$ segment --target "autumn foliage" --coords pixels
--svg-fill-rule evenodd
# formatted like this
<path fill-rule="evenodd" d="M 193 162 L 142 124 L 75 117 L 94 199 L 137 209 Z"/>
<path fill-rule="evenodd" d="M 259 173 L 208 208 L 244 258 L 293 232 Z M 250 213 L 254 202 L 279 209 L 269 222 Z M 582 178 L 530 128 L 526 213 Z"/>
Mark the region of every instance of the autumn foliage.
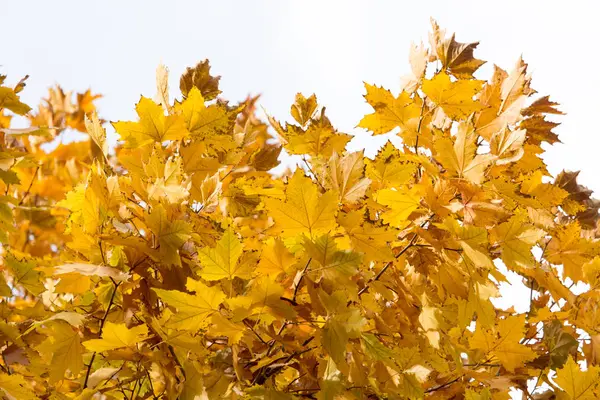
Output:
<path fill-rule="evenodd" d="M 487 82 L 473 76 L 484 62 L 473 55 L 477 43 L 459 43 L 434 23 L 429 46 L 417 45 L 410 49 L 411 74 L 403 78 L 400 92 L 366 84 L 366 100 L 374 111 L 356 122 L 375 135 L 396 131 L 403 145 L 385 144 L 373 159 L 344 149 L 352 136 L 337 131 L 314 96 L 297 95 L 287 124 L 256 110 L 256 97 L 235 105 L 220 98 L 219 77 L 212 75 L 207 61 L 187 70 L 180 80 L 181 97 L 170 100 L 167 69 L 158 67 L 156 98 L 142 97 L 136 106 L 138 120 L 111 122 L 120 139 L 115 149 L 108 145 L 103 121 L 95 114 L 95 95 L 88 91 L 73 97 L 56 86 L 35 111 L 19 100 L 25 82 L 10 86 L 0 76 L 0 354 L 0 398 L 17 399 L 439 399 L 500 400 L 520 391 L 527 399 L 594 399 L 600 397 L 600 245 L 597 239 L 598 204 L 570 171 L 551 178 L 543 161 L 544 145 L 559 142 L 555 133 L 557 104 L 534 92 L 525 62 L 519 60 L 510 73 L 496 66 Z M 520 275 L 530 291 L 527 313 L 494 306 L 507 271 Z M 303 158 L 297 169 L 278 175 L 268 172 L 279 165 L 283 151 Z M 73 130 L 86 134 L 85 140 L 62 144 L 60 139 Z M 31 128 L 10 128 L 17 114 L 29 120 Z"/>

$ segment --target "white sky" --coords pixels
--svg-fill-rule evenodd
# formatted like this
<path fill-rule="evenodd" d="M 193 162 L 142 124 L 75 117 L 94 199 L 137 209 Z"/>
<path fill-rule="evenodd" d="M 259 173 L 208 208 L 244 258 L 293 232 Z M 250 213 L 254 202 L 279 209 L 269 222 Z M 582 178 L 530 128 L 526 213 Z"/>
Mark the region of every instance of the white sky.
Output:
<path fill-rule="evenodd" d="M 33 107 L 45 93 L 48 86 L 58 83 L 68 90 L 83 91 L 89 87 L 105 96 L 99 103 L 101 116 L 112 121 L 135 119 L 134 105 L 142 94 L 151 98 L 155 92 L 155 69 L 161 61 L 170 68 L 172 93 L 177 94 L 179 77 L 186 67 L 206 58 L 210 59 L 213 72 L 222 76 L 221 85 L 224 97 L 234 102 L 243 100 L 247 94 L 262 94 L 261 106 L 278 119 L 287 119 L 296 92 L 316 93 L 321 104 L 326 106 L 331 120 L 339 130 L 357 135 L 352 148 L 368 146 L 370 155 L 386 138 L 369 139 L 369 134 L 354 128 L 363 115 L 371 111 L 363 98 L 363 80 L 398 91 L 401 76 L 409 71 L 408 52 L 410 42 L 427 41 L 430 15 L 450 32 L 457 32 L 457 41 L 481 41 L 476 57 L 489 61 L 478 77 L 489 79 L 493 63 L 510 70 L 522 53 L 533 74 L 533 87 L 542 95 L 550 94 L 567 115 L 557 119 L 563 123 L 557 130 L 564 144 L 554 146 L 545 157 L 553 174 L 563 169 L 582 170 L 579 181 L 600 193 L 597 152 L 600 141 L 600 74 L 595 70 L 600 63 L 600 4 L 596 1 L 507 0 L 499 1 L 293 1 L 147 1 L 109 0 L 97 1 L 3 1 L 1 12 L 3 36 L 0 73 L 8 74 L 12 83 L 26 73 L 31 76 L 22 97 Z M 511 276 L 514 286 L 502 290 L 513 298 L 528 298 L 528 290 Z M 528 305 L 521 304 L 518 311 L 526 311 Z"/>
<path fill-rule="evenodd" d="M 68 90 L 83 91 L 89 87 L 105 96 L 99 103 L 101 117 L 111 120 L 135 119 L 134 106 L 141 94 L 152 97 L 155 91 L 155 68 L 161 61 L 170 68 L 174 95 L 183 69 L 209 57 L 215 73 L 222 75 L 221 86 L 224 96 L 234 102 L 244 99 L 247 94 L 262 94 L 261 105 L 278 119 L 287 119 L 296 92 L 315 93 L 338 129 L 357 135 L 352 148 L 368 146 L 370 155 L 386 139 L 382 136 L 370 141 L 368 134 L 354 128 L 363 115 L 371 111 L 363 98 L 363 80 L 398 91 L 400 76 L 409 71 L 408 50 L 411 41 L 427 41 L 430 15 L 450 32 L 455 31 L 459 41 L 481 41 L 477 57 L 488 61 L 479 77 L 487 80 L 493 63 L 509 70 L 522 53 L 533 74 L 533 88 L 561 103 L 568 115 L 560 118 L 563 123 L 557 130 L 564 144 L 554 146 L 547 154 L 550 171 L 557 174 L 561 169 L 580 170 L 583 183 L 600 192 L 600 177 L 596 172 L 600 128 L 596 120 L 600 112 L 600 76 L 594 68 L 600 63 L 598 48 L 600 5 L 593 1 L 424 1 L 420 2 L 384 1 L 150 1 L 19 1 L 4 1 L 1 10 L 3 37 L 0 73 L 8 74 L 11 82 L 28 73 L 31 77 L 22 98 L 34 106 L 51 84 L 58 83 Z"/>

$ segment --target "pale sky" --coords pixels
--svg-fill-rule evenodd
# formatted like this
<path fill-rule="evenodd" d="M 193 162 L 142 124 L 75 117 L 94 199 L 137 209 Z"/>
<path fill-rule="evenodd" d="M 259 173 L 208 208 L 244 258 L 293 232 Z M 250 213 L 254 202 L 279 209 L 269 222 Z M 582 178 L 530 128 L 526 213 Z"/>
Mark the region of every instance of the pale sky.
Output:
<path fill-rule="evenodd" d="M 546 157 L 551 172 L 555 174 L 563 169 L 582 170 L 580 181 L 600 194 L 600 176 L 598 162 L 600 99 L 600 75 L 595 69 L 600 63 L 600 4 L 596 1 L 432 1 L 219 1 L 206 2 L 196 1 L 46 1 L 4 0 L 1 8 L 3 37 L 0 73 L 9 74 L 9 82 L 15 82 L 25 74 L 31 75 L 22 97 L 33 107 L 45 93 L 48 86 L 58 83 L 66 90 L 83 91 L 90 87 L 105 97 L 98 103 L 101 117 L 112 121 L 135 119 L 134 105 L 142 94 L 151 98 L 155 92 L 155 70 L 160 61 L 170 68 L 172 95 L 177 95 L 179 77 L 186 67 L 206 58 L 210 59 L 213 73 L 220 74 L 223 96 L 233 102 L 241 101 L 249 94 L 262 94 L 261 105 L 277 119 L 287 119 L 296 92 L 316 93 L 321 104 L 326 106 L 331 120 L 339 130 L 357 135 L 351 148 L 367 147 L 370 155 L 387 139 L 384 135 L 371 140 L 366 132 L 354 128 L 363 115 L 371 111 L 363 98 L 363 81 L 380 85 L 398 92 L 401 75 L 409 72 L 408 51 L 411 42 L 427 41 L 430 17 L 434 17 L 443 28 L 456 33 L 458 42 L 481 41 L 476 57 L 489 61 L 477 77 L 488 80 L 494 63 L 509 71 L 522 54 L 533 75 L 533 87 L 542 95 L 549 94 L 567 114 L 557 120 L 563 123 L 557 130 L 563 143 L 550 149 Z M 511 275 L 512 286 L 502 288 L 511 298 L 528 298 L 529 291 Z M 526 311 L 528 304 L 516 304 L 519 312 Z"/>
<path fill-rule="evenodd" d="M 177 94 L 179 76 L 186 67 L 206 58 L 210 59 L 213 71 L 222 76 L 221 85 L 224 97 L 233 102 L 241 101 L 249 94 L 262 94 L 261 106 L 278 119 L 287 119 L 296 92 L 316 93 L 321 104 L 326 106 L 331 120 L 339 130 L 357 135 L 351 148 L 367 147 L 371 155 L 387 138 L 379 136 L 370 141 L 367 133 L 354 127 L 371 108 L 363 100 L 363 80 L 398 91 L 401 75 L 409 71 L 408 50 L 411 42 L 426 41 L 431 16 L 450 32 L 456 32 L 458 41 L 481 41 L 476 57 L 489 61 L 478 78 L 488 79 L 493 63 L 510 70 L 521 53 L 533 74 L 533 87 L 542 95 L 549 94 L 569 114 L 558 119 L 563 123 L 557 130 L 564 144 L 554 146 L 546 157 L 551 172 L 556 173 L 563 169 L 582 170 L 581 181 L 600 193 L 600 175 L 596 173 L 600 128 L 596 119 L 600 112 L 600 75 L 594 69 L 600 62 L 598 47 L 600 6 L 596 1 L 413 1 L 211 1 L 41 1 L 3 1 L 2 8 L 3 40 L 0 73 L 8 74 L 12 83 L 26 73 L 31 76 L 22 97 L 32 106 L 44 95 L 48 86 L 58 83 L 68 90 L 83 91 L 89 87 L 105 96 L 99 103 L 101 117 L 111 120 L 135 119 L 134 106 L 141 94 L 152 97 L 155 91 L 155 69 L 161 61 L 170 69 L 173 96 Z"/>

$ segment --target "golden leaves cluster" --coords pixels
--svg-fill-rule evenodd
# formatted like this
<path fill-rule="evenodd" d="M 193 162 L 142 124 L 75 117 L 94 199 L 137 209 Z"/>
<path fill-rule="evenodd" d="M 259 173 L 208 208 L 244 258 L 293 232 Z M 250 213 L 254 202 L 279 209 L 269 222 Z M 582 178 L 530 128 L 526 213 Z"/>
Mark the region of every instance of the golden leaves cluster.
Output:
<path fill-rule="evenodd" d="M 434 22 L 429 47 L 422 44 L 410 47 L 411 70 L 397 92 L 366 83 L 366 102 L 374 109 L 357 124 L 373 134 L 398 135 L 403 146 L 386 143 L 372 159 L 345 149 L 352 135 L 337 131 L 314 96 L 296 95 L 289 122 L 281 123 L 270 115 L 266 124 L 256 114 L 257 97 L 232 105 L 220 97 L 219 77 L 211 75 L 208 60 L 186 70 L 180 81 L 181 96 L 171 100 L 167 67 L 157 68 L 156 95 L 138 100 L 135 120 L 112 122 L 120 143 L 110 149 L 103 121 L 95 113 L 96 94 L 80 93 L 74 102 L 61 88 L 52 88 L 46 101 L 34 112 L 18 98 L 25 81 L 9 86 L 0 77 L 0 243 L 0 397 L 22 399 L 162 398 L 173 399 L 365 399 L 508 399 L 511 389 L 523 390 L 528 398 L 594 399 L 599 396 L 600 251 L 597 230 L 599 204 L 577 180 L 577 173 L 564 172 L 552 180 L 543 161 L 543 144 L 558 142 L 553 115 L 562 114 L 548 97 L 536 97 L 526 65 L 521 59 L 509 73 L 496 66 L 489 81 L 479 79 L 482 62 L 473 55 L 478 43 L 459 43 Z M 507 272 L 520 277 L 530 290 L 526 312 L 498 307 L 499 287 L 507 282 Z M 274 174 L 282 150 L 304 160 L 295 170 Z M 87 134 L 86 139 L 48 149 L 49 142 L 74 129 Z M 11 128 L 11 119 L 25 114 L 32 126 L 26 129 Z"/>

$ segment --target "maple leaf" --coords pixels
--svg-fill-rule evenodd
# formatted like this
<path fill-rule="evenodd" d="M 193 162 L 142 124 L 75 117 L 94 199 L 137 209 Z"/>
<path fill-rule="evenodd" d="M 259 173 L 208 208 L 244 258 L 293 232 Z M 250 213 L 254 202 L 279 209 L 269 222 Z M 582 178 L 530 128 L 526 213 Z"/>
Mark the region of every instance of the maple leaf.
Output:
<path fill-rule="evenodd" d="M 0 109 L 5 108 L 17 114 L 22 115 L 28 113 L 31 109 L 29 106 L 21 102 L 18 96 L 13 89 L 7 87 L 1 86 L 0 89 Z"/>
<path fill-rule="evenodd" d="M 385 211 L 382 215 L 383 221 L 393 226 L 400 227 L 406 226 L 409 216 L 420 207 L 420 198 L 414 189 L 407 192 L 391 189 L 382 189 L 376 193 L 375 200 L 380 204 L 388 206 L 389 210 Z"/>
<path fill-rule="evenodd" d="M 308 122 L 301 126 L 286 124 L 285 129 L 274 119 L 269 116 L 269 121 L 275 130 L 284 148 L 291 154 L 307 154 L 311 156 L 321 156 L 330 157 L 334 152 L 341 153 L 344 151 L 346 145 L 350 139 L 349 135 L 337 132 L 325 114 L 323 107 L 319 113 L 313 112 Z M 300 116 L 298 109 L 306 108 L 307 99 L 299 92 L 296 96 L 296 101 L 291 110 L 292 114 L 296 113 L 299 119 L 303 122 L 306 115 Z"/>
<path fill-rule="evenodd" d="M 233 344 L 239 343 L 245 333 L 245 329 L 244 325 L 232 322 L 228 319 L 224 317 L 219 314 L 214 314 L 212 317 L 212 326 L 210 329 L 210 333 L 216 335 L 222 335 L 226 336 L 231 340 Z"/>
<path fill-rule="evenodd" d="M 445 30 L 441 29 L 435 20 L 431 19 L 432 31 L 430 34 L 430 40 L 432 47 L 436 52 L 437 57 L 442 62 L 442 67 L 454 75 L 459 78 L 472 78 L 473 73 L 486 62 L 473 57 L 473 52 L 479 43 L 460 43 L 455 41 L 455 35 L 453 34 L 447 39 Z"/>
<path fill-rule="evenodd" d="M 502 248 L 502 259 L 508 268 L 533 268 L 536 264 L 531 251 L 532 246 L 542 238 L 546 234 L 543 230 L 527 225 L 522 218 L 514 217 L 507 222 L 498 225 L 492 232 L 495 244 Z"/>
<path fill-rule="evenodd" d="M 295 313 L 289 303 L 282 300 L 284 290 L 281 285 L 271 280 L 269 276 L 258 279 L 253 286 L 252 290 L 248 294 L 251 312 L 249 316 L 260 322 L 268 324 L 273 323 L 278 317 L 282 317 L 290 319 L 295 317 Z"/>
<path fill-rule="evenodd" d="M 365 159 L 366 167 L 366 176 L 371 179 L 373 183 L 377 184 L 377 188 L 392 187 L 406 184 L 413 179 L 417 166 L 407 157 L 397 149 L 389 142 L 378 152 L 374 160 Z"/>
<path fill-rule="evenodd" d="M 321 233 L 327 232 L 335 228 L 336 224 L 335 217 L 337 194 L 332 190 L 320 195 L 317 185 L 298 169 L 289 181 L 285 192 L 286 196 L 285 201 L 267 198 L 264 203 L 275 221 L 275 229 L 285 237 L 293 237 L 303 234 L 314 237 Z"/>
<path fill-rule="evenodd" d="M 103 327 L 101 339 L 93 339 L 83 342 L 83 344 L 89 351 L 100 352 L 112 350 L 125 347 L 133 348 L 137 347 L 139 343 L 147 339 L 148 335 L 148 328 L 144 324 L 135 326 L 131 328 L 127 328 L 125 324 L 119 324 L 108 322 Z"/>
<path fill-rule="evenodd" d="M 421 43 L 418 45 L 412 43 L 410 47 L 409 59 L 412 74 L 402 77 L 401 83 L 402 89 L 408 92 L 415 92 L 419 84 L 425 75 L 426 71 L 429 53 L 428 49 Z"/>
<path fill-rule="evenodd" d="M 342 202 L 355 203 L 363 196 L 369 187 L 370 179 L 364 177 L 364 160 L 363 152 L 357 152 L 341 157 L 336 153 L 333 154 L 329 161 L 325 175 L 325 180 L 328 186 L 338 193 Z"/>
<path fill-rule="evenodd" d="M 92 276 L 107 277 L 119 282 L 127 280 L 130 276 L 130 275 L 111 267 L 88 264 L 73 263 L 69 264 L 66 264 L 54 267 L 54 275 L 62 276 L 65 274 L 75 274 L 83 276 Z"/>
<path fill-rule="evenodd" d="M 205 101 L 199 89 L 193 86 L 186 98 L 182 103 L 176 103 L 175 108 L 181 115 L 185 123 L 186 130 L 194 137 L 206 138 L 218 134 L 226 134 L 231 127 L 238 111 L 238 109 L 228 110 L 226 105 L 218 103 L 206 106 Z"/>
<path fill-rule="evenodd" d="M 339 215 L 338 220 L 340 224 L 345 230 L 350 241 L 349 245 L 355 250 L 362 253 L 369 260 L 387 261 L 391 260 L 393 256 L 389 244 L 397 238 L 397 231 L 383 227 L 377 226 L 367 221 L 364 221 L 364 210 L 358 210 L 345 214 Z"/>
<path fill-rule="evenodd" d="M 375 111 L 375 112 L 366 116 L 359 122 L 358 127 L 364 128 L 369 130 L 376 134 L 383 134 L 388 132 L 397 127 L 404 129 L 407 125 L 409 120 L 420 117 L 420 109 L 407 92 L 401 92 L 398 97 L 394 97 L 389 90 L 365 83 L 365 87 L 367 91 L 365 98 Z"/>
<path fill-rule="evenodd" d="M 164 109 L 168 112 L 170 110 L 169 91 L 169 84 L 168 79 L 169 71 L 167 67 L 161 63 L 156 70 L 156 84 L 157 92 L 155 96 L 155 102 L 162 105 Z"/>
<path fill-rule="evenodd" d="M 22 375 L 10 375 L 0 371 L 0 391 L 2 392 L 10 398 L 22 400 L 34 400 L 38 398 L 33 391 L 28 383 Z"/>
<path fill-rule="evenodd" d="M 178 310 L 168 321 L 168 326 L 177 329 L 183 330 L 196 331 L 205 326 L 209 323 L 209 317 L 216 312 L 218 312 L 219 305 L 225 300 L 226 296 L 221 290 L 216 287 L 209 287 L 198 281 L 188 278 L 187 285 L 188 290 L 197 292 L 193 295 L 173 290 L 153 289 L 164 302 Z"/>
<path fill-rule="evenodd" d="M 314 94 L 306 98 L 303 94 L 299 93 L 296 96 L 296 101 L 291 107 L 291 114 L 294 119 L 302 126 L 306 126 L 315 115 L 317 110 L 318 105 L 316 96 Z"/>
<path fill-rule="evenodd" d="M 352 252 L 338 250 L 336 243 L 330 235 L 324 235 L 313 241 L 306 239 L 304 242 L 304 246 L 308 254 L 313 262 L 321 266 L 311 268 L 311 272 L 320 272 L 323 276 L 333 280 L 336 280 L 344 276 L 352 276 L 358 271 L 358 267 L 362 261 L 360 254 Z"/>
<path fill-rule="evenodd" d="M 296 259 L 290 251 L 285 246 L 282 240 L 270 237 L 265 243 L 261 255 L 259 263 L 256 270 L 256 273 L 276 277 L 282 274 L 287 274 L 290 272 L 290 268 L 296 263 Z"/>
<path fill-rule="evenodd" d="M 450 118 L 458 120 L 463 120 L 473 113 L 482 109 L 484 107 L 477 101 L 473 98 L 481 89 L 484 82 L 476 80 L 465 80 L 451 81 L 450 77 L 444 72 L 440 72 L 434 76 L 432 80 L 424 80 L 422 87 L 423 91 L 430 100 L 443 109 L 444 113 Z"/>
<path fill-rule="evenodd" d="M 578 364 L 569 356 L 563 368 L 557 370 L 557 375 L 554 380 L 565 392 L 572 400 L 590 400 L 598 398 L 595 390 L 600 380 L 600 368 L 596 366 L 588 366 L 587 371 L 582 371 Z"/>
<path fill-rule="evenodd" d="M 159 143 L 169 140 L 180 140 L 189 134 L 181 117 L 177 115 L 171 115 L 165 116 L 162 107 L 148 98 L 142 97 L 136 106 L 136 111 L 140 119 L 139 122 L 112 122 L 114 128 L 128 148 L 135 148 L 150 144 Z"/>
<path fill-rule="evenodd" d="M 447 137 L 438 138 L 435 142 L 435 149 L 440 161 L 448 171 L 459 177 L 463 177 L 476 184 L 480 183 L 484 178 L 484 172 L 494 158 L 489 154 L 477 154 L 476 136 L 472 128 L 468 124 L 464 123 L 459 125 L 457 134 L 453 143 L 451 139 Z"/>
<path fill-rule="evenodd" d="M 586 187 L 576 182 L 580 171 L 574 172 L 563 171 L 556 176 L 554 184 L 569 193 L 568 197 L 561 206 L 566 212 L 572 215 L 576 215 L 577 220 L 585 227 L 595 227 L 599 217 L 598 210 L 600 207 L 600 202 L 591 197 L 592 191 Z"/>
<path fill-rule="evenodd" d="M 178 253 L 180 248 L 191 236 L 191 230 L 189 225 L 183 220 L 170 221 L 167 215 L 167 211 L 162 204 L 158 204 L 146 217 L 146 223 L 156 236 L 159 247 L 159 251 L 165 263 L 172 265 L 180 265 L 181 261 Z"/>
<path fill-rule="evenodd" d="M 50 376 L 51 382 L 55 382 L 64 378 L 65 371 L 69 370 L 76 377 L 84 366 L 82 357 L 83 351 L 80 339 L 80 333 L 65 323 L 55 323 L 51 325 L 51 336 L 38 347 L 40 351 L 51 355 L 51 361 Z"/>
<path fill-rule="evenodd" d="M 4 259 L 4 261 L 11 271 L 14 277 L 13 286 L 23 286 L 28 291 L 35 295 L 41 294 L 45 289 L 42 280 L 44 274 L 40 271 L 36 270 L 36 265 L 32 260 L 18 259 L 9 253 Z"/>
<path fill-rule="evenodd" d="M 180 79 L 180 90 L 184 96 L 188 96 L 188 94 L 193 88 L 197 88 L 206 100 L 212 100 L 222 92 L 218 88 L 220 76 L 210 76 L 210 65 L 208 60 L 205 60 L 200 62 L 194 67 L 188 67 Z"/>
<path fill-rule="evenodd" d="M 88 135 L 89 134 L 90 138 L 94 144 L 92 147 L 92 153 L 97 159 L 100 154 L 105 160 L 108 155 L 108 145 L 106 139 L 106 131 L 102 126 L 100 122 L 96 113 L 93 113 L 90 120 L 86 115 L 85 120 L 85 124 Z"/>
<path fill-rule="evenodd" d="M 207 176 L 203 178 L 201 174 L 195 174 L 192 179 L 191 194 L 191 198 L 197 201 L 199 205 L 199 210 L 209 213 L 214 212 L 219 203 L 219 196 L 222 190 L 222 183 L 219 179 L 218 172 L 212 176 Z"/>
<path fill-rule="evenodd" d="M 548 261 L 555 264 L 563 264 L 564 268 L 564 274 L 569 277 L 575 282 L 580 280 L 583 275 L 583 270 L 582 266 L 594 258 L 594 249 L 589 241 L 581 237 L 581 226 L 576 222 L 560 227 L 553 236 L 553 238 L 548 244 L 545 254 Z"/>
<path fill-rule="evenodd" d="M 522 339 L 525 325 L 525 315 L 511 316 L 499 321 L 497 335 L 490 332 L 485 332 L 479 328 L 469 340 L 469 344 L 474 348 L 481 349 L 497 358 L 507 370 L 512 371 L 522 366 L 526 362 L 532 360 L 536 355 L 530 348 L 520 344 L 520 340 Z"/>
<path fill-rule="evenodd" d="M 232 229 L 227 229 L 214 248 L 206 247 L 202 249 L 197 253 L 202 267 L 198 274 L 204 279 L 211 281 L 226 279 L 233 279 L 235 276 L 243 279 L 249 279 L 252 272 L 249 265 L 242 262 L 237 263 L 243 251 L 242 243 L 238 239 Z"/>

